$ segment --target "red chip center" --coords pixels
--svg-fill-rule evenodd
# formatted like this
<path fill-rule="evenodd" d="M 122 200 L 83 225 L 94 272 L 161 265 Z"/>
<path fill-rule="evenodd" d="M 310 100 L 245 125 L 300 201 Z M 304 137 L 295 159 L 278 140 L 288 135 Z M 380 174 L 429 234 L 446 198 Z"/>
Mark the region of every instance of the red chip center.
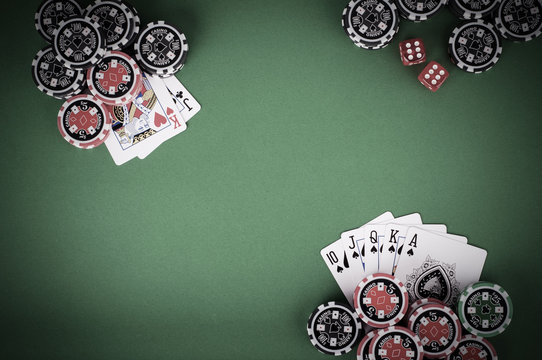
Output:
<path fill-rule="evenodd" d="M 412 350 L 404 347 L 402 339 L 398 336 L 394 336 L 394 337 L 384 342 L 381 347 L 378 351 L 380 356 L 387 359 L 400 360 L 411 360 L 414 355 Z"/>
<path fill-rule="evenodd" d="M 118 91 L 120 85 L 124 85 L 125 88 L 128 83 L 124 77 L 129 74 L 123 66 L 119 66 L 117 62 L 115 61 L 110 63 L 106 71 L 100 70 L 99 73 L 102 76 L 99 76 L 99 81 L 100 85 L 110 93 Z"/>
<path fill-rule="evenodd" d="M 487 355 L 488 354 L 485 354 L 484 350 L 472 345 L 473 346 L 464 346 L 460 347 L 460 353 L 462 357 L 460 358 L 463 360 L 475 360 L 486 359 Z"/>
<path fill-rule="evenodd" d="M 374 307 L 377 313 L 383 311 L 386 315 L 392 312 L 398 302 L 397 296 L 391 296 L 387 291 L 387 286 L 383 283 L 379 283 L 369 291 L 368 296 L 364 300 L 364 304 L 366 301 L 366 304 Z"/>
<path fill-rule="evenodd" d="M 445 343 L 450 336 L 450 333 L 447 318 L 438 318 L 438 321 L 431 321 L 431 319 L 424 317 L 421 322 L 419 329 L 419 336 L 424 344 L 430 342 L 437 342 L 441 345 L 445 345 Z"/>
<path fill-rule="evenodd" d="M 81 107 L 77 106 L 73 106 L 69 119 L 70 129 L 71 132 L 74 133 L 84 128 L 87 134 L 93 134 L 96 130 L 98 122 L 98 111 L 93 107 L 89 107 L 86 111 L 81 109 Z"/>

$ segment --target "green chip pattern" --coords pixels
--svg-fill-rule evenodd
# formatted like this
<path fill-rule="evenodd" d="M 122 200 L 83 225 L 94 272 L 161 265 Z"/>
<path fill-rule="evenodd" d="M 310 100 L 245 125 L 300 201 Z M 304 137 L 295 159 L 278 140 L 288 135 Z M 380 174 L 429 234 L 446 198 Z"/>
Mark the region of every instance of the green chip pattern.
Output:
<path fill-rule="evenodd" d="M 513 313 L 513 307 L 511 298 L 504 288 L 499 285 L 488 282 L 478 282 L 471 285 L 464 290 L 461 295 L 457 306 L 458 310 L 458 315 L 463 326 L 472 334 L 483 337 L 492 337 L 502 333 L 511 322 Z"/>

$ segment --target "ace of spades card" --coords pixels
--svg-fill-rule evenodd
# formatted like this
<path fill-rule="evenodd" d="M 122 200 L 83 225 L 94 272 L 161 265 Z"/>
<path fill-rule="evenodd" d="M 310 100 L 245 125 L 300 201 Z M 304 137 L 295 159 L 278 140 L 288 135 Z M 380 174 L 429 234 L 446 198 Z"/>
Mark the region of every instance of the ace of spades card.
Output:
<path fill-rule="evenodd" d="M 168 132 L 182 118 L 170 97 L 159 96 L 165 87 L 161 81 L 143 74 L 143 86 L 135 100 L 128 104 L 108 107 L 112 121 L 112 132 L 105 142 L 108 149 L 115 163 L 120 165 L 143 153 L 151 151 L 167 138 Z M 182 124 L 186 127 L 183 120 Z"/>
<path fill-rule="evenodd" d="M 412 300 L 429 297 L 436 298 L 451 306 L 456 304 L 460 293 L 466 286 L 479 280 L 487 254 L 486 250 L 478 248 L 436 233 L 414 227 L 410 227 L 407 233 L 402 254 L 399 259 L 395 275 L 406 286 L 409 296 Z"/>

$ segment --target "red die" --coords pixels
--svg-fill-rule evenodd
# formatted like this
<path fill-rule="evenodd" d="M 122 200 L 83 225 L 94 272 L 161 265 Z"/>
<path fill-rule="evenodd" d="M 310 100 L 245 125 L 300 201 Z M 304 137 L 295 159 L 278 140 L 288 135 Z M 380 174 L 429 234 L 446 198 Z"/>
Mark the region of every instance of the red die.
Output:
<path fill-rule="evenodd" d="M 404 65 L 408 66 L 417 64 L 422 63 L 426 61 L 426 57 L 425 48 L 422 39 L 418 38 L 402 41 L 399 45 L 401 59 Z"/>
<path fill-rule="evenodd" d="M 432 60 L 423 70 L 419 75 L 418 79 L 422 84 L 433 92 L 437 91 L 444 82 L 448 77 L 449 75 L 448 71 L 438 63 Z"/>

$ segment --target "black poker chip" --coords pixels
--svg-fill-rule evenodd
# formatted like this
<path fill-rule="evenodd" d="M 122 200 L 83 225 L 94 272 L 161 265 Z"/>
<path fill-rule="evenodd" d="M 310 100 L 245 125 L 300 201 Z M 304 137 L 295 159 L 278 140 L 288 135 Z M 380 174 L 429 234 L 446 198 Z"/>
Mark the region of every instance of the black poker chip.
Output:
<path fill-rule="evenodd" d="M 157 21 L 148 24 L 140 33 L 134 45 L 135 58 L 142 69 L 151 74 L 166 77 L 174 74 L 184 66 L 189 48 L 185 34 L 175 27 L 162 21 Z"/>
<path fill-rule="evenodd" d="M 399 13 L 403 18 L 416 22 L 423 21 L 427 20 L 436 14 L 447 2 L 447 0 L 396 0 Z"/>
<path fill-rule="evenodd" d="M 461 19 L 478 19 L 490 16 L 499 4 L 500 1 L 492 0 L 449 0 L 448 6 L 452 13 Z"/>
<path fill-rule="evenodd" d="M 39 34 L 48 42 L 52 42 L 54 30 L 58 27 L 58 24 L 62 21 L 72 17 L 78 17 L 82 15 L 82 10 L 77 1 L 71 0 L 43 0 L 35 14 L 35 27 Z"/>
<path fill-rule="evenodd" d="M 362 333 L 361 320 L 350 306 L 344 304 L 333 302 L 330 302 L 319 305 L 310 316 L 307 323 L 307 330 L 309 338 L 313 346 L 319 351 L 325 354 L 334 355 L 342 355 L 347 353 L 355 347 Z"/>
<path fill-rule="evenodd" d="M 500 58 L 502 51 L 501 41 L 494 27 L 483 20 L 474 20 L 465 23 L 455 28 L 450 36 L 448 44 L 448 49 L 451 61 L 462 70 L 473 73 L 480 73 L 491 69 L 497 62 Z"/>
<path fill-rule="evenodd" d="M 55 98 L 62 99 L 79 94 L 85 89 L 85 77 L 83 71 L 75 69 L 70 69 L 63 66 L 56 58 L 55 54 L 51 45 L 48 45 L 37 53 L 32 62 L 32 77 L 38 89 L 44 93 Z"/>
<path fill-rule="evenodd" d="M 54 30 L 54 34 L 53 44 L 57 59 L 66 67 L 74 69 L 86 69 L 96 64 L 105 56 L 106 50 L 106 41 L 100 30 L 99 25 L 87 17 L 79 18 L 71 18 L 60 23 L 57 29 Z"/>
<path fill-rule="evenodd" d="M 529 41 L 542 35 L 542 0 L 501 0 L 494 19 L 496 28 L 504 38 L 519 42 Z"/>
<path fill-rule="evenodd" d="M 135 40 L 140 30 L 140 19 L 135 8 L 126 2 L 118 0 L 96 0 L 86 8 L 85 15 L 99 24 L 102 31 L 105 36 L 108 50 L 120 50 L 129 47 Z"/>
<path fill-rule="evenodd" d="M 383 48 L 389 44 L 397 33 L 399 29 L 400 20 L 396 5 L 392 0 L 351 0 L 343 11 L 341 21 L 343 29 L 354 44 L 359 47 L 372 50 Z"/>

